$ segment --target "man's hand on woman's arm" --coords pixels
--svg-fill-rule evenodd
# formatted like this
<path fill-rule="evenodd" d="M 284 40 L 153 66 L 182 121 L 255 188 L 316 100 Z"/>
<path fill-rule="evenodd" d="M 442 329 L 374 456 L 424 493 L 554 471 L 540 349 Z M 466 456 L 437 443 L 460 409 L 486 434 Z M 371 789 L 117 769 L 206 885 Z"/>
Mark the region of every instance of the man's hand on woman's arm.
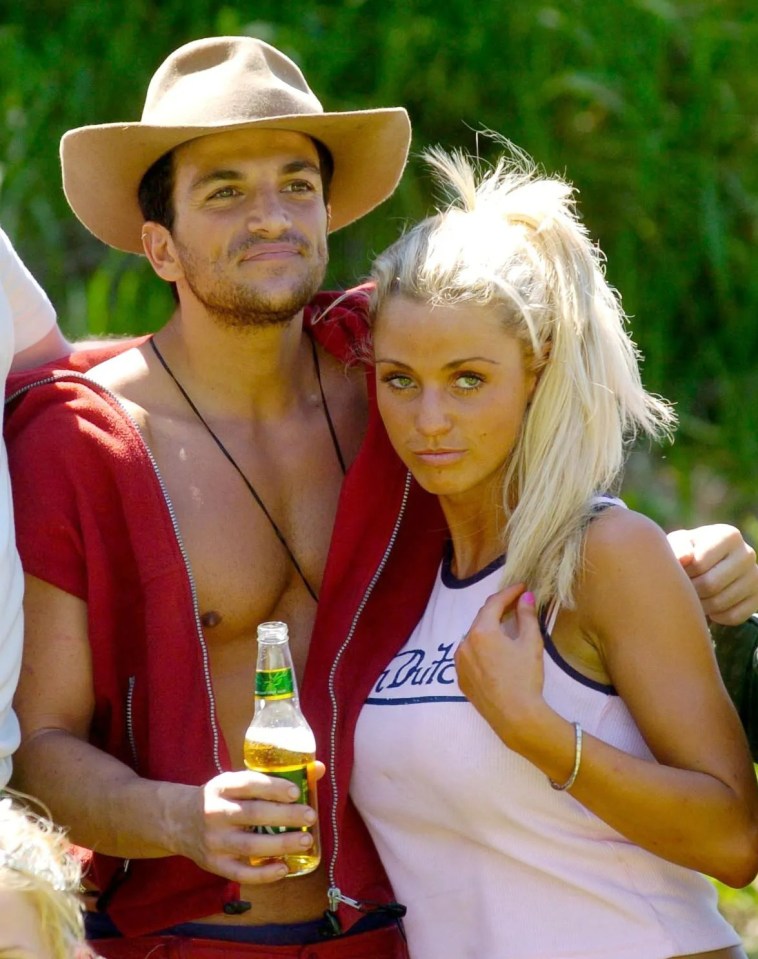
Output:
<path fill-rule="evenodd" d="M 711 621 L 728 626 L 739 625 L 758 609 L 758 568 L 755 550 L 746 542 L 737 528 L 724 524 L 716 524 L 689 530 L 679 530 L 668 534 L 668 540 L 677 558 L 687 573 L 696 590 L 705 613 Z"/>

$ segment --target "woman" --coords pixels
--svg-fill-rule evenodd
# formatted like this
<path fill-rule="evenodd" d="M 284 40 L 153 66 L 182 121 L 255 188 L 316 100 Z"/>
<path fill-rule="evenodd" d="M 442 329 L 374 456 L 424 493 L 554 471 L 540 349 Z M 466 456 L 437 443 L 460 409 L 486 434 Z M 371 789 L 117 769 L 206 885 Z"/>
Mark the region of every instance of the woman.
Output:
<path fill-rule="evenodd" d="M 399 899 L 408 907 L 407 930 L 413 959 L 500 957 L 504 959 L 741 957 L 739 938 L 717 913 L 714 890 L 699 871 L 741 887 L 758 871 L 758 792 L 741 727 L 721 684 L 698 599 L 657 526 L 606 494 L 618 484 L 626 441 L 635 434 L 665 435 L 674 421 L 668 405 L 644 391 L 618 299 L 604 278 L 599 255 L 576 216 L 570 186 L 537 175 L 524 161 L 502 162 L 479 183 L 468 160 L 432 150 L 429 158 L 457 199 L 448 210 L 420 224 L 378 259 L 374 269 L 373 342 L 378 407 L 393 448 L 420 486 L 438 497 L 451 540 L 424 613 L 404 646 L 375 676 L 357 722 L 351 798 L 369 829 Z M 392 557 L 384 559 L 379 577 L 391 577 Z"/>

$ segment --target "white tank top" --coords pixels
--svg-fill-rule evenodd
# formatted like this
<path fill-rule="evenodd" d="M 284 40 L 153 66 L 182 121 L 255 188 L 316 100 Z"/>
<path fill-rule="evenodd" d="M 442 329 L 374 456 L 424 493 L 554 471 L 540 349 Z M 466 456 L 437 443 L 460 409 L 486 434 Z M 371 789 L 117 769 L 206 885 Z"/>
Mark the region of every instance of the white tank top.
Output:
<path fill-rule="evenodd" d="M 740 938 L 718 913 L 715 888 L 700 874 L 666 862 L 625 839 L 566 793 L 553 790 L 543 772 L 506 747 L 459 690 L 452 654 L 486 598 L 499 589 L 501 560 L 467 580 L 456 580 L 444 561 L 424 615 L 408 641 L 379 677 L 362 710 L 356 729 L 351 795 L 371 833 L 398 898 L 409 909 L 405 920 L 411 959 L 663 959 L 740 944 Z M 552 708 L 593 735 L 633 755 L 653 759 L 629 713 L 614 689 L 588 680 L 563 662 L 548 637 L 545 643 L 545 698 Z"/>

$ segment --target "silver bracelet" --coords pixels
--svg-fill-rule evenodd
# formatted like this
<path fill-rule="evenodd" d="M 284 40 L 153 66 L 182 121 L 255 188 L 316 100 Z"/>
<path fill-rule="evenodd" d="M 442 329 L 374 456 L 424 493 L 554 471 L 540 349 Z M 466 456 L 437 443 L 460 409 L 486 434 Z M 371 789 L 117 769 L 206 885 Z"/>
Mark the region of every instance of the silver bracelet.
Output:
<path fill-rule="evenodd" d="M 575 733 L 575 753 L 573 769 L 569 777 L 563 784 L 559 784 L 548 777 L 552 788 L 559 791 L 564 791 L 569 789 L 574 785 L 580 768 L 582 752 L 583 733 L 582 728 L 579 722 L 573 722 Z"/>

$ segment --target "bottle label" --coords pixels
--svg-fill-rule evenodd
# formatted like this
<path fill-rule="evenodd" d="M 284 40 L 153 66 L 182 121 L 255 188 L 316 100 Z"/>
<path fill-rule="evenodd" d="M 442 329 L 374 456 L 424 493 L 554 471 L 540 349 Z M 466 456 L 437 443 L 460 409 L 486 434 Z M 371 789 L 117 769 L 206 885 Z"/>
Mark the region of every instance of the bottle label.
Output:
<path fill-rule="evenodd" d="M 272 670 L 257 670 L 255 682 L 255 697 L 269 699 L 283 699 L 292 698 L 294 691 L 293 670 L 286 667 Z"/>
<path fill-rule="evenodd" d="M 309 800 L 308 765 L 291 768 L 272 770 L 266 774 L 280 778 L 285 779 L 297 786 L 300 791 L 300 796 L 295 802 L 302 804 L 308 804 Z M 275 835 L 291 831 L 308 831 L 301 827 L 271 826 L 252 826 L 249 831 L 259 834 Z"/>

